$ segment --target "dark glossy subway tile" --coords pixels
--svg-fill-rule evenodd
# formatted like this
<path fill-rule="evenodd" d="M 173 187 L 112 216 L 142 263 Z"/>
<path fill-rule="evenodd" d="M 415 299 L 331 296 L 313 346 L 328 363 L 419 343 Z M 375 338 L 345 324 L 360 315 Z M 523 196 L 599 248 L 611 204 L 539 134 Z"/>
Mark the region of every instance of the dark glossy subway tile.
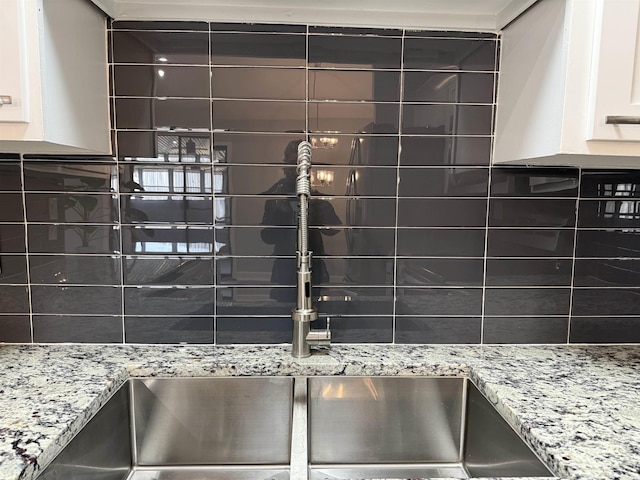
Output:
<path fill-rule="evenodd" d="M 125 316 L 125 343 L 160 344 L 212 344 L 214 337 L 214 321 L 212 317 L 206 318 L 182 316 L 178 318 Z"/>
<path fill-rule="evenodd" d="M 389 28 L 373 28 L 351 27 L 316 26 L 311 24 L 309 27 L 309 33 L 313 35 L 316 34 L 342 35 L 359 36 L 395 36 L 397 37 L 402 36 L 402 30 Z"/>
<path fill-rule="evenodd" d="M 456 166 L 460 165 L 467 166 L 488 166 L 491 158 L 491 137 L 451 137 L 435 136 L 444 134 L 444 128 L 434 128 L 424 129 L 426 133 L 433 132 L 434 136 L 402 136 L 401 140 L 402 148 L 400 159 L 401 166 Z"/>
<path fill-rule="evenodd" d="M 409 71 L 404 73 L 403 100 L 407 102 L 446 103 L 478 103 L 489 104 L 493 102 L 493 91 L 495 76 L 493 72 L 482 73 L 432 72 L 415 72 Z"/>
<path fill-rule="evenodd" d="M 213 197 L 204 195 L 168 195 L 158 194 L 154 195 L 142 194 L 121 195 L 120 202 L 122 222 L 129 224 L 159 224 L 163 223 L 176 224 L 203 224 L 208 225 L 213 224 Z"/>
<path fill-rule="evenodd" d="M 624 258 L 626 259 L 577 259 L 575 263 L 574 280 L 574 286 L 605 287 L 609 287 L 626 286 L 631 287 L 640 285 L 640 259 Z"/>
<path fill-rule="evenodd" d="M 482 259 L 464 259 L 448 258 L 444 259 L 400 258 L 397 262 L 397 284 L 403 286 L 416 286 L 420 287 L 435 286 L 441 287 L 452 286 L 482 286 L 483 280 L 484 263 Z"/>
<path fill-rule="evenodd" d="M 438 38 L 408 38 L 404 40 L 404 69 L 453 70 L 492 71 L 497 69 L 496 60 L 496 54 L 497 42 L 492 39 L 439 38 Z"/>
<path fill-rule="evenodd" d="M 412 317 L 398 317 L 396 323 L 395 342 L 399 344 L 479 344 L 481 341 L 481 336 L 482 322 L 480 317 L 424 317 L 414 316 Z"/>
<path fill-rule="evenodd" d="M 579 228 L 622 228 L 627 229 L 636 228 L 640 228 L 640 201 L 635 199 L 611 198 L 612 199 L 590 200 L 581 199 L 579 202 L 578 223 Z"/>
<path fill-rule="evenodd" d="M 135 193 L 144 195 L 144 191 L 152 194 L 169 193 L 212 194 L 212 165 L 207 165 L 156 163 L 131 163 L 119 165 L 120 193 Z"/>
<path fill-rule="evenodd" d="M 27 284 L 27 263 L 25 255 L 8 255 L 2 254 L 0 257 L 0 284 Z"/>
<path fill-rule="evenodd" d="M 577 316 L 628 316 L 637 315 L 640 310 L 640 289 L 636 288 L 583 288 L 579 287 L 573 289 L 573 302 L 572 315 Z"/>
<path fill-rule="evenodd" d="M 409 199 L 401 198 L 398 202 L 398 226 L 405 227 L 483 227 L 486 222 L 486 200 L 482 199 Z"/>
<path fill-rule="evenodd" d="M 161 34 L 164 35 L 166 31 L 202 31 L 207 32 L 209 29 L 209 23 L 197 21 L 112 21 L 112 30 L 142 30 L 165 31 Z"/>
<path fill-rule="evenodd" d="M 0 210 L 0 222 L 20 222 L 24 221 L 23 203 L 22 194 L 20 193 L 0 193 L 0 204 L 2 207 Z"/>
<path fill-rule="evenodd" d="M 417 104 L 405 103 L 403 107 L 401 131 L 405 134 L 426 135 L 490 135 L 492 131 L 492 105 L 453 105 L 431 104 Z"/>
<path fill-rule="evenodd" d="M 402 38 L 371 37 L 361 36 L 317 35 L 311 35 L 308 40 L 309 66 L 318 67 L 341 67 L 363 69 L 399 69 L 401 65 Z"/>
<path fill-rule="evenodd" d="M 214 232 L 211 226 L 173 226 L 169 225 L 153 226 L 140 225 L 138 226 L 122 226 L 123 253 L 129 255 L 143 254 L 154 255 L 208 255 L 214 253 Z"/>
<path fill-rule="evenodd" d="M 124 271 L 124 284 L 129 285 L 162 285 L 166 286 L 179 285 L 214 285 L 214 258 L 174 257 L 160 257 L 130 256 L 125 258 L 123 263 Z"/>
<path fill-rule="evenodd" d="M 158 65 L 183 64 L 209 65 L 209 32 L 167 31 L 140 30 L 112 32 L 113 46 L 113 63 L 154 64 Z"/>
<path fill-rule="evenodd" d="M 117 142 L 118 157 L 122 160 L 142 162 L 163 162 L 167 164 L 179 164 L 208 163 L 212 162 L 211 136 L 210 132 L 167 132 L 145 131 L 117 131 Z M 123 179 L 121 171 L 120 188 L 126 191 L 130 187 L 126 185 L 133 181 L 132 177 Z M 157 176 L 155 182 L 159 181 Z"/>
<path fill-rule="evenodd" d="M 77 342 L 82 343 L 123 343 L 122 320 L 121 316 L 79 316 L 57 315 L 33 315 L 33 328 L 34 342 L 43 343 Z"/>
<path fill-rule="evenodd" d="M 572 260 L 568 259 L 529 259 L 507 258 L 500 259 L 496 258 L 488 258 L 486 265 L 486 285 L 493 286 L 571 286 Z"/>
<path fill-rule="evenodd" d="M 628 229 L 618 230 L 610 229 L 602 230 L 578 230 L 577 236 L 576 257 L 623 258 L 640 258 L 640 230 Z"/>
<path fill-rule="evenodd" d="M 2 152 L 1 154 L 0 152 L 0 161 L 4 162 L 5 161 L 20 160 L 20 155 L 16 153 L 6 153 Z"/>
<path fill-rule="evenodd" d="M 218 316 L 216 319 L 216 344 L 252 344 L 275 343 L 291 343 L 292 335 L 292 318 L 263 317 L 234 317 Z"/>
<path fill-rule="evenodd" d="M 485 288 L 485 315 L 492 316 L 509 316 L 522 315 L 535 316 L 542 315 L 553 316 L 568 315 L 571 296 L 571 288 Z"/>
<path fill-rule="evenodd" d="M 494 227 L 539 227 L 572 228 L 575 224 L 575 217 L 576 201 L 572 199 L 533 199 L 511 198 L 507 199 L 497 198 L 491 198 L 489 204 L 489 226 Z"/>
<path fill-rule="evenodd" d="M 569 317 L 565 316 L 559 317 L 485 317 L 484 322 L 483 343 L 494 344 L 556 344 L 567 343 L 569 322 Z"/>
<path fill-rule="evenodd" d="M 27 286 L 20 286 L 0 285 L 0 313 L 29 313 L 29 298 L 27 288 Z"/>
<path fill-rule="evenodd" d="M 332 69 L 328 70 L 308 70 L 309 92 L 309 99 L 323 101 L 359 101 L 382 102 L 398 102 L 400 98 L 400 72 L 390 71 L 341 70 Z"/>
<path fill-rule="evenodd" d="M 212 69 L 211 90 L 212 98 L 249 99 L 295 100 L 305 100 L 306 94 L 306 74 L 305 69 L 253 67 L 234 68 L 230 67 L 215 67 Z"/>
<path fill-rule="evenodd" d="M 393 342 L 393 318 L 390 316 L 332 316 L 330 327 L 332 335 L 332 343 L 389 343 Z M 315 324 L 313 328 L 322 328 L 322 321 L 319 326 Z"/>
<path fill-rule="evenodd" d="M 477 257 L 482 257 L 484 253 L 485 229 L 434 229 L 412 228 L 398 228 L 398 243 L 397 254 L 401 256 L 426 256 Z"/>
<path fill-rule="evenodd" d="M 579 172 L 578 168 L 554 168 L 532 167 L 493 167 L 491 177 L 491 196 L 499 197 L 577 197 L 578 193 Z"/>
<path fill-rule="evenodd" d="M 291 310 L 295 305 L 295 300 L 296 296 L 295 287 L 279 287 L 281 286 L 265 287 L 224 286 L 220 287 L 216 287 L 216 315 L 219 316 L 288 316 L 290 321 Z"/>
<path fill-rule="evenodd" d="M 356 134 L 363 132 L 372 132 L 382 134 L 394 134 L 398 132 L 398 120 L 399 104 L 395 103 L 331 102 L 310 102 L 308 106 L 309 128 L 313 132 Z"/>
<path fill-rule="evenodd" d="M 393 288 L 389 287 L 371 287 L 350 286 L 341 288 L 323 287 L 315 287 L 312 293 L 317 299 L 316 306 L 320 316 L 333 315 L 391 315 L 393 312 L 393 305 L 394 301 Z"/>
<path fill-rule="evenodd" d="M 48 225 L 28 224 L 28 237 L 30 253 L 38 253 L 101 254 L 119 253 L 120 249 L 120 232 L 117 227 L 109 225 L 67 225 L 53 224 Z"/>
<path fill-rule="evenodd" d="M 492 257 L 569 257 L 573 256 L 574 230 L 568 229 L 561 230 L 555 229 L 497 229 L 489 228 L 488 235 L 487 256 Z"/>
<path fill-rule="evenodd" d="M 31 255 L 29 259 L 29 266 L 31 284 L 61 284 L 100 285 L 120 285 L 120 261 L 118 257 L 92 254 L 80 256 L 76 255 Z"/>
<path fill-rule="evenodd" d="M 295 255 L 296 233 L 296 228 L 292 225 L 287 227 L 216 227 L 216 239 L 217 251 L 218 255 L 257 256 L 265 256 L 274 255 L 278 256 Z M 310 250 L 315 251 L 316 246 L 313 236 L 310 240 Z"/>
<path fill-rule="evenodd" d="M 311 228 L 310 247 L 315 255 L 346 256 L 388 256 L 393 255 L 394 249 L 394 229 L 388 228 L 367 228 L 347 227 L 339 229 L 338 233 L 332 236 L 323 236 L 323 247 L 319 249 L 317 244 L 314 250 L 313 239 L 314 231 L 316 236 L 322 233 L 323 229 Z"/>
<path fill-rule="evenodd" d="M 472 39 L 497 39 L 497 34 L 494 33 L 482 32 L 447 31 L 421 30 L 406 30 L 404 34 L 408 37 L 442 38 Z"/>
<path fill-rule="evenodd" d="M 582 170 L 581 181 L 581 198 L 594 198 L 613 197 L 612 200 L 620 200 L 620 197 L 636 198 L 640 197 L 640 171 L 636 170 L 592 170 L 587 169 Z"/>
<path fill-rule="evenodd" d="M 398 162 L 398 137 L 394 135 L 383 136 L 376 133 L 385 129 L 384 126 L 370 125 L 365 130 L 367 134 L 347 135 L 333 134 L 327 135 L 321 134 L 311 135 L 311 143 L 318 146 L 313 152 L 314 163 L 318 165 L 385 166 L 396 166 Z"/>
<path fill-rule="evenodd" d="M 404 316 L 439 315 L 443 316 L 456 315 L 465 316 L 482 315 L 482 288 L 433 288 L 403 287 L 397 289 L 397 295 L 396 314 Z"/>
<path fill-rule="evenodd" d="M 214 314 L 214 287 L 209 287 L 187 288 L 176 288 L 168 287 L 164 288 L 148 287 L 124 287 L 124 315 L 133 315 L 202 316 L 210 316 Z"/>
<path fill-rule="evenodd" d="M 0 164 L 0 191 L 6 192 L 9 191 L 21 191 L 22 182 L 21 177 L 20 163 L 13 163 L 5 162 L 0 158 L 1 163 Z"/>
<path fill-rule="evenodd" d="M 154 65 L 115 65 L 113 69 L 114 96 L 151 97 L 176 97 L 209 98 L 210 94 L 210 72 L 208 66 L 174 66 L 158 64 Z"/>
<path fill-rule="evenodd" d="M 218 131 L 263 132 L 302 132 L 305 128 L 305 114 L 306 110 L 304 101 L 254 101 L 232 100 L 213 100 L 212 105 L 213 128 Z"/>
<path fill-rule="evenodd" d="M 31 286 L 31 296 L 33 313 L 44 314 L 114 315 L 121 315 L 122 305 L 121 288 L 116 286 Z"/>
<path fill-rule="evenodd" d="M 66 162 L 62 161 L 54 162 L 31 161 L 24 163 L 25 190 L 32 191 L 102 193 L 114 191 L 116 187 L 116 169 L 115 162 L 99 163 Z"/>
<path fill-rule="evenodd" d="M 5 343 L 27 343 L 31 342 L 31 327 L 29 317 L 28 315 L 0 315 L 0 342 Z"/>
<path fill-rule="evenodd" d="M 280 66 L 304 67 L 306 56 L 306 36 L 294 34 L 241 33 L 215 32 L 211 33 L 211 60 L 214 65 Z"/>
<path fill-rule="evenodd" d="M 206 99 L 171 99 L 149 98 L 116 98 L 114 102 L 116 115 L 115 122 L 116 129 L 170 130 L 183 129 L 202 129 L 211 130 L 210 111 L 210 101 Z"/>
<path fill-rule="evenodd" d="M 25 252 L 26 248 L 25 239 L 25 228 L 23 224 L 0 224 L 0 253 L 20 253 Z"/>
<path fill-rule="evenodd" d="M 487 197 L 489 169 L 483 168 L 470 168 L 458 167 L 456 168 L 404 168 L 400 169 L 399 197 Z"/>
<path fill-rule="evenodd" d="M 211 31 L 216 32 L 230 31 L 237 32 L 248 32 L 271 33 L 301 33 L 303 34 L 307 32 L 307 25 L 283 24 L 272 24 L 250 23 L 211 23 L 210 26 Z"/>
<path fill-rule="evenodd" d="M 78 192 L 73 194 L 49 193 L 27 193 L 25 199 L 27 210 L 27 222 L 91 223 L 95 224 L 106 223 L 117 223 L 119 219 L 117 207 L 117 196 L 110 194 L 91 194 Z"/>
<path fill-rule="evenodd" d="M 215 132 L 213 135 L 214 143 L 214 148 L 222 149 L 226 149 L 228 153 L 224 163 L 235 164 L 280 164 L 284 162 L 285 154 L 288 145 L 292 142 L 296 142 L 301 141 L 305 138 L 304 134 L 252 133 Z M 350 145 L 351 139 L 349 136 L 348 142 Z M 316 152 L 313 153 L 315 158 Z"/>
<path fill-rule="evenodd" d="M 571 326 L 570 343 L 640 343 L 640 317 L 636 316 L 630 316 L 626 317 L 571 317 Z"/>

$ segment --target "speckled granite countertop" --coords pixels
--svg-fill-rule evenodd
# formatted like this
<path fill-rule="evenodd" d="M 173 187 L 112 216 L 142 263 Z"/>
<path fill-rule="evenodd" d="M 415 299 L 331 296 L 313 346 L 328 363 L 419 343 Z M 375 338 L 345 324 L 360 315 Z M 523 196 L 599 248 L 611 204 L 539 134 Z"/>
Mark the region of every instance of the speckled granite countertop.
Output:
<path fill-rule="evenodd" d="M 468 375 L 503 415 L 560 477 L 572 479 L 640 479 L 640 346 L 333 346 L 329 353 L 301 360 L 291 359 L 287 346 L 233 347 L 188 346 L 0 345 L 0 480 L 32 479 L 61 449 L 106 400 L 116 388 L 131 376 L 318 375 Z"/>

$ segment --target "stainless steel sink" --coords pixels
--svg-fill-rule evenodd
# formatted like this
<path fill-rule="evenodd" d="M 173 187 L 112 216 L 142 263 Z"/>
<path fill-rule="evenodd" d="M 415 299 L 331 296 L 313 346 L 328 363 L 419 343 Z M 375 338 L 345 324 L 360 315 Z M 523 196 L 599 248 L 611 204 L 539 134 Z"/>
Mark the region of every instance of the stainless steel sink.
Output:
<path fill-rule="evenodd" d="M 131 379 L 120 389 L 42 473 L 39 480 L 285 480 L 408 478 L 444 478 L 553 476 L 468 379 L 453 377 L 336 377 L 266 377 Z"/>

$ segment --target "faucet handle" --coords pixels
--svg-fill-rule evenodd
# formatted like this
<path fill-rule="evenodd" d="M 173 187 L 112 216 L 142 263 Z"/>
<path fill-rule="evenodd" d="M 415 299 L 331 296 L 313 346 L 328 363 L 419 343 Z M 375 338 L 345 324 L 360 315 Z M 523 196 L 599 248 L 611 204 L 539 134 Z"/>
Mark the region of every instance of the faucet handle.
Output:
<path fill-rule="evenodd" d="M 330 317 L 327 317 L 327 322 L 325 330 L 314 329 L 310 330 L 306 337 L 307 343 L 311 346 L 329 346 L 331 342 Z"/>

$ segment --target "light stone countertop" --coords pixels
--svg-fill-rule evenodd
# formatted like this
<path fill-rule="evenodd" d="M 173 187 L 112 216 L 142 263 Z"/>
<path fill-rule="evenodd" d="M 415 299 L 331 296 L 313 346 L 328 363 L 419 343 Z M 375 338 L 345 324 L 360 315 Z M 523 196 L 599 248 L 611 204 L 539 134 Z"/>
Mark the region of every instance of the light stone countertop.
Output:
<path fill-rule="evenodd" d="M 64 345 L 0 345 L 0 480 L 31 480 L 37 475 L 126 379 L 133 376 L 357 375 L 440 375 L 468 376 L 556 474 L 567 479 L 640 479 L 640 345 L 616 346 L 489 346 L 432 345 L 392 346 L 333 345 L 329 352 L 298 360 L 291 359 L 288 346 L 213 346 Z"/>

